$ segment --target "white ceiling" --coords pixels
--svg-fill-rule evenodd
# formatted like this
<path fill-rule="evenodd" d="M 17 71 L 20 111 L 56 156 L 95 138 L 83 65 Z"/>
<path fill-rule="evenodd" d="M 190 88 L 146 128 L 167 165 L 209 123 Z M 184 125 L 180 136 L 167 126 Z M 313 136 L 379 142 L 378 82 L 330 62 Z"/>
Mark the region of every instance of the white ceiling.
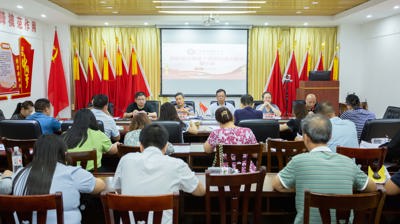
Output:
<path fill-rule="evenodd" d="M 165 26 L 163 25 L 184 26 L 185 22 L 191 25 L 202 25 L 207 16 L 173 16 L 169 15 L 161 16 L 78 16 L 46 0 L 1 0 L 1 4 L 0 8 L 15 12 L 19 14 L 39 20 L 49 24 L 66 24 L 88 26 L 104 26 L 105 21 L 111 26 L 143 26 L 146 21 L 150 25 Z M 247 26 L 263 26 L 266 22 L 271 26 L 302 26 L 306 21 L 309 26 L 334 26 L 347 23 L 353 23 L 360 24 L 390 16 L 396 14 L 400 14 L 400 10 L 392 8 L 397 5 L 400 6 L 400 0 L 371 0 L 366 3 L 334 16 L 249 16 L 251 15 L 230 16 L 226 15 L 218 16 L 221 26 L 228 22 L 230 26 L 244 25 Z M 22 5 L 24 9 L 18 9 L 15 5 Z M 40 14 L 45 14 L 47 18 L 42 18 Z M 372 18 L 366 18 L 367 15 L 372 15 Z"/>

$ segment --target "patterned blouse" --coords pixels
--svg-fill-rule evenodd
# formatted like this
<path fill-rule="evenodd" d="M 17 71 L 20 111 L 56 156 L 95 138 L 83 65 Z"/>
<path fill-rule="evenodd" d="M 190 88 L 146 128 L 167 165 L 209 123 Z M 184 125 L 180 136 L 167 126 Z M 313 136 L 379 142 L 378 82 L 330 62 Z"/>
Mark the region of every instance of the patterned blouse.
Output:
<path fill-rule="evenodd" d="M 139 138 L 139 134 L 140 136 L 141 129 L 136 129 L 138 130 L 134 130 L 127 133 L 124 138 L 124 143 L 125 145 L 134 146 L 138 146 L 140 145 Z"/>
<path fill-rule="evenodd" d="M 251 129 L 247 128 L 240 127 L 236 127 L 234 128 L 223 128 L 212 131 L 207 141 L 214 148 L 219 144 L 257 144 L 257 141 Z M 251 161 L 250 168 L 250 172 L 252 172 L 256 171 L 256 166 Z M 246 163 L 247 162 L 243 161 L 242 166 L 242 171 L 240 172 L 245 172 L 246 167 Z M 232 155 L 232 160 L 235 161 L 234 155 Z M 226 160 L 226 156 L 224 153 L 224 160 Z M 227 166 L 227 163 L 224 163 L 224 166 Z M 233 164 L 233 166 L 235 165 L 237 164 Z"/>

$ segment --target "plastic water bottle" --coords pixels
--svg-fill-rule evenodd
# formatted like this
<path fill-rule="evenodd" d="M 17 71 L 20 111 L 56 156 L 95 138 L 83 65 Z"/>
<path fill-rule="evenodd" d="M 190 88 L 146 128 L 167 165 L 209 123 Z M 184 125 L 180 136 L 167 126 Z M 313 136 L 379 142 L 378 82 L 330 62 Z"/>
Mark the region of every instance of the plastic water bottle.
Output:
<path fill-rule="evenodd" d="M 19 169 L 23 167 L 22 160 L 22 155 L 20 151 L 18 146 L 16 146 L 13 148 L 12 159 L 13 169 L 13 173 L 17 172 L 18 170 Z"/>

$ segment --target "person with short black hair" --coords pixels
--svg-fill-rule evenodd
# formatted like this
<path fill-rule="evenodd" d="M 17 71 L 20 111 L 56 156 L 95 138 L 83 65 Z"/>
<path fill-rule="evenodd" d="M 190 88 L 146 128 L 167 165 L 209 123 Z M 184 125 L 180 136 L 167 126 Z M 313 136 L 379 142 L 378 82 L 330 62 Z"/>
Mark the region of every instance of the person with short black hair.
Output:
<path fill-rule="evenodd" d="M 25 118 L 32 114 L 33 110 L 33 106 L 34 106 L 33 102 L 29 100 L 25 101 L 21 103 L 18 103 L 16 108 L 11 118 L 9 119 L 14 120 L 20 120 L 27 119 Z"/>
<path fill-rule="evenodd" d="M 211 104 L 206 113 L 207 116 L 215 117 L 215 113 L 217 109 L 221 107 L 225 107 L 229 109 L 232 115 L 235 111 L 235 107 L 231 104 L 232 103 L 226 102 L 226 91 L 223 89 L 218 89 L 216 92 L 216 96 L 217 102 Z"/>
<path fill-rule="evenodd" d="M 272 94 L 269 92 L 267 91 L 262 94 L 263 101 L 264 103 L 257 106 L 256 110 L 262 111 L 262 113 L 268 115 L 268 114 L 272 114 L 274 116 L 281 116 L 281 112 L 278 106 L 277 105 L 272 103 Z"/>
<path fill-rule="evenodd" d="M 179 92 L 175 94 L 175 99 L 176 104 L 175 107 L 177 111 L 179 116 L 187 116 L 194 115 L 194 109 L 192 106 L 185 104 L 184 96 L 182 92 Z"/>
<path fill-rule="evenodd" d="M 253 108 L 254 105 L 253 98 L 251 95 L 247 94 L 240 97 L 242 98 L 240 99 L 241 103 L 241 108 L 243 109 L 239 109 L 235 110 L 234 115 L 234 124 L 237 125 L 241 120 L 252 119 L 262 119 L 263 117 L 263 113 L 260 111 Z"/>
<path fill-rule="evenodd" d="M 346 98 L 346 105 L 348 110 L 341 114 L 340 118 L 352 121 L 355 124 L 357 131 L 358 140 L 360 140 L 361 133 L 363 129 L 364 125 L 367 120 L 371 120 L 376 119 L 376 115 L 373 113 L 369 111 L 362 108 L 361 109 L 359 97 L 355 94 L 348 94 Z"/>
<path fill-rule="evenodd" d="M 118 129 L 114 120 L 111 116 L 108 111 L 108 98 L 107 96 L 102 94 L 98 94 L 93 97 L 93 107 L 91 110 L 94 115 L 96 119 L 102 121 L 104 126 L 104 133 L 113 141 L 118 141 L 120 138 L 120 134 Z"/>
<path fill-rule="evenodd" d="M 205 188 L 188 166 L 183 160 L 171 157 L 165 155 L 168 138 L 168 132 L 163 126 L 156 124 L 150 124 L 143 128 L 140 134 L 140 147 L 141 153 L 129 153 L 123 156 L 120 160 L 113 179 L 113 184 L 115 189 L 121 190 L 122 195 L 143 195 L 141 196 L 151 195 L 170 194 L 177 191 L 182 190 L 197 196 L 203 196 L 205 193 Z M 164 211 L 162 219 L 162 223 L 172 223 L 172 211 Z M 152 223 L 150 219 L 149 223 Z"/>
<path fill-rule="evenodd" d="M 153 119 L 156 119 L 157 117 L 156 108 L 151 107 L 150 105 L 146 103 L 146 96 L 144 92 L 137 92 L 135 95 L 135 102 L 130 104 L 127 108 L 126 111 L 123 116 L 125 118 L 129 118 L 133 117 L 134 114 L 141 113 L 145 113 L 150 117 Z"/>
<path fill-rule="evenodd" d="M 31 120 L 35 120 L 39 122 L 42 132 L 42 134 L 51 134 L 56 133 L 61 131 L 61 123 L 57 120 L 49 115 L 51 115 L 51 105 L 49 100 L 45 98 L 41 98 L 37 100 L 36 99 L 34 106 L 35 110 L 35 114 L 30 115 L 25 119 Z"/>

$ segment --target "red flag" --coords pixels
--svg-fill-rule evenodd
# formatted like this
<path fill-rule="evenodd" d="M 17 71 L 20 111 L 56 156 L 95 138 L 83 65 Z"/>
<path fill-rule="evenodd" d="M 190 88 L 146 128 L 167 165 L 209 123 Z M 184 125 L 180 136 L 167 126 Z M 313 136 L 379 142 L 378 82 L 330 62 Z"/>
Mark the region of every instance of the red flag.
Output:
<path fill-rule="evenodd" d="M 137 57 L 135 48 L 132 45 L 129 70 L 129 74 L 132 75 L 132 87 L 133 93 L 139 92 L 140 91 L 145 93 L 146 97 L 150 96 L 152 95 L 148 84 L 146 79 L 142 68 L 138 58 Z"/>
<path fill-rule="evenodd" d="M 128 93 L 132 93 L 132 76 L 129 75 L 127 65 L 124 57 L 119 46 L 118 46 L 116 58 L 116 95 L 114 107 L 115 110 L 114 115 L 116 117 L 122 117 L 127 107 L 133 100 L 133 95 L 131 94 L 125 94 Z"/>
<path fill-rule="evenodd" d="M 109 102 L 114 103 L 115 103 L 115 92 L 116 94 L 115 87 L 115 72 L 111 62 L 109 58 L 108 53 L 106 49 L 104 49 L 103 60 L 103 69 L 102 71 L 103 73 L 101 85 L 101 93 L 108 96 L 109 100 Z"/>
<path fill-rule="evenodd" d="M 78 109 L 86 108 L 89 101 L 87 89 L 87 76 L 82 63 L 78 50 L 76 49 L 73 61 L 73 73 L 75 88 L 75 110 L 80 110 Z"/>
<path fill-rule="evenodd" d="M 281 111 L 284 107 L 284 99 L 283 95 L 282 78 L 280 67 L 279 58 L 279 51 L 277 51 L 276 56 L 276 58 L 272 66 L 272 67 L 268 80 L 266 87 L 265 86 L 266 91 L 270 92 L 272 95 L 272 103 L 276 104 L 280 109 Z"/>
<path fill-rule="evenodd" d="M 302 66 L 300 70 L 300 76 L 299 81 L 307 81 L 308 79 L 309 72 L 310 70 L 310 66 L 311 60 L 309 52 L 307 51 L 303 61 Z"/>
<path fill-rule="evenodd" d="M 68 95 L 65 77 L 61 56 L 61 52 L 60 50 L 58 38 L 57 31 L 55 31 L 54 42 L 50 70 L 49 78 L 48 83 L 48 97 L 54 108 L 54 116 L 56 117 L 59 113 L 62 110 L 69 105 Z"/>
<path fill-rule="evenodd" d="M 199 106 L 200 108 L 203 113 L 204 113 L 209 109 L 201 102 L 200 101 Z"/>
<path fill-rule="evenodd" d="M 100 93 L 101 91 L 101 86 L 100 71 L 97 62 L 95 58 L 91 46 L 89 49 L 88 68 L 88 87 L 87 89 L 88 93 L 88 97 L 89 101 L 87 103 L 91 102 L 92 97 L 95 95 Z"/>
<path fill-rule="evenodd" d="M 317 62 L 314 70 L 317 71 L 324 71 L 323 60 L 323 56 L 321 51 L 319 58 Z"/>
<path fill-rule="evenodd" d="M 292 112 L 292 104 L 293 100 L 296 100 L 296 90 L 299 86 L 299 82 L 297 66 L 294 51 L 292 51 L 292 53 L 287 64 L 283 79 L 283 91 L 286 97 L 288 97 L 287 102 L 285 98 L 285 107 L 282 111 L 281 109 L 283 115 L 287 116 L 291 116 Z M 287 96 L 286 95 L 287 92 Z"/>

